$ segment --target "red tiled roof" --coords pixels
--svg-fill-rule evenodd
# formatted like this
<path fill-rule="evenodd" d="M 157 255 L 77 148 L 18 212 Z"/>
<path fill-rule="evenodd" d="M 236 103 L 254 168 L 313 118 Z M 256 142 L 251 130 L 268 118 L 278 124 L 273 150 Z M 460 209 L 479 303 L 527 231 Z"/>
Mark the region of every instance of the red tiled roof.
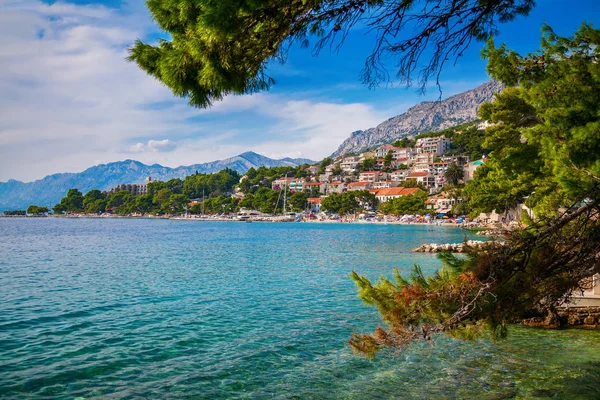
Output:
<path fill-rule="evenodd" d="M 362 174 L 366 174 L 371 175 L 379 173 L 378 171 L 366 171 L 361 173 Z"/>
<path fill-rule="evenodd" d="M 370 183 L 368 182 L 352 182 L 348 184 L 349 187 L 364 186 L 368 185 Z"/>
<path fill-rule="evenodd" d="M 312 204 L 320 204 L 322 202 L 322 198 L 308 198 L 307 200 Z"/>
<path fill-rule="evenodd" d="M 331 182 L 330 185 L 338 185 L 343 184 L 343 182 Z"/>
<path fill-rule="evenodd" d="M 419 190 L 418 188 L 410 188 L 398 187 L 396 188 L 387 188 L 379 189 L 376 194 L 376 196 L 402 196 L 409 195 L 413 194 Z"/>
<path fill-rule="evenodd" d="M 410 178 L 419 177 L 425 177 L 429 175 L 429 172 L 412 172 L 406 177 Z"/>

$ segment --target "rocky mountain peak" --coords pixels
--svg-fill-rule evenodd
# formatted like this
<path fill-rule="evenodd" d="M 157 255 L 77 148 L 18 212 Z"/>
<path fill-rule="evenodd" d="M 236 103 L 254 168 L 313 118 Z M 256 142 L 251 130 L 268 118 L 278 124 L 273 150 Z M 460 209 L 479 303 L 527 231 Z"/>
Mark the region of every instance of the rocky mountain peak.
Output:
<path fill-rule="evenodd" d="M 473 89 L 450 97 L 441 101 L 427 101 L 421 102 L 410 108 L 405 112 L 389 119 L 377 126 L 363 131 L 352 132 L 349 138 L 344 141 L 331 156 L 336 156 L 351 153 L 358 153 L 377 146 L 390 143 L 403 138 L 427 132 L 443 130 L 450 127 L 477 119 L 477 112 L 482 103 L 492 101 L 495 93 L 500 92 L 504 86 L 500 82 L 489 81 Z"/>

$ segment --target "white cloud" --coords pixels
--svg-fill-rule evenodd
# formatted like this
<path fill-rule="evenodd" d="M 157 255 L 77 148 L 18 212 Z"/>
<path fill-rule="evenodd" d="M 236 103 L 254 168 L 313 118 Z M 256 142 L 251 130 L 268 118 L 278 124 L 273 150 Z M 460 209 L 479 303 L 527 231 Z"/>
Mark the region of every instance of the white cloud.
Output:
<path fill-rule="evenodd" d="M 307 92 L 295 95 L 266 93 L 250 96 L 229 96 L 208 110 L 197 110 L 188 106 L 184 100 L 174 98 L 168 89 L 125 60 L 127 47 L 138 37 L 147 37 L 155 29 L 141 0 L 121 11 L 101 6 L 87 6 L 62 3 L 47 4 L 33 0 L 24 0 L 19 2 L 0 2 L 0 182 L 12 178 L 26 180 L 38 179 L 50 173 L 80 171 L 92 165 L 129 158 L 134 151 L 139 161 L 173 166 L 210 161 L 252 150 L 274 157 L 304 157 L 318 159 L 330 154 L 353 130 L 370 128 L 388 117 L 365 104 L 309 100 Z"/>
<path fill-rule="evenodd" d="M 129 148 L 130 152 L 139 153 L 147 151 L 158 152 L 169 152 L 173 151 L 177 148 L 177 144 L 175 142 L 168 139 L 162 140 L 149 140 L 147 144 L 139 142 Z"/>

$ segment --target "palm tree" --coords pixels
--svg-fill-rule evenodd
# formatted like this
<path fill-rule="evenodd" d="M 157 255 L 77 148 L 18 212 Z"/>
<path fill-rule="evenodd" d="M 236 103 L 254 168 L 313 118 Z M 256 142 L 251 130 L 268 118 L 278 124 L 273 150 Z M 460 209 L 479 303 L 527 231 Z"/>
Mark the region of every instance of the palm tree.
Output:
<path fill-rule="evenodd" d="M 464 174 L 464 170 L 456 164 L 452 163 L 448 168 L 445 173 L 445 177 L 448 183 L 453 185 L 457 185 L 462 178 L 463 180 Z"/>

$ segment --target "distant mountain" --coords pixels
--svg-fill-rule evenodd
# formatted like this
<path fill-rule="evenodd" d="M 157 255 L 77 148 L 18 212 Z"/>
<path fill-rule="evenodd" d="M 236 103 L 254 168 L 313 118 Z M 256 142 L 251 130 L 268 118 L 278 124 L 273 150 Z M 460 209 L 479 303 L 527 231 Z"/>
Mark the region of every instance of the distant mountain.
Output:
<path fill-rule="evenodd" d="M 426 132 L 437 131 L 477 119 L 477 111 L 482 103 L 493 100 L 493 95 L 502 90 L 503 85 L 494 81 L 490 81 L 471 90 L 453 96 L 439 102 L 428 101 L 419 103 L 401 114 L 387 120 L 376 127 L 363 131 L 356 131 L 351 133 L 349 138 L 344 141 L 331 156 L 336 156 L 351 153 L 358 153 L 377 146 L 390 143 L 403 138 Z"/>
<path fill-rule="evenodd" d="M 146 177 L 150 176 L 155 180 L 167 180 L 175 178 L 183 178 L 196 172 L 205 173 L 213 173 L 229 167 L 243 174 L 252 167 L 297 166 L 305 163 L 314 164 L 313 160 L 285 158 L 278 160 L 272 159 L 253 152 L 248 152 L 223 160 L 174 168 L 165 167 L 157 164 L 151 165 L 146 165 L 138 161 L 128 160 L 98 165 L 79 173 L 61 173 L 47 176 L 43 179 L 27 183 L 10 179 L 7 183 L 0 182 L 0 210 L 24 209 L 32 204 L 51 207 L 59 201 L 70 188 L 76 188 L 84 193 L 93 189 L 108 190 L 122 183 L 143 183 Z"/>

